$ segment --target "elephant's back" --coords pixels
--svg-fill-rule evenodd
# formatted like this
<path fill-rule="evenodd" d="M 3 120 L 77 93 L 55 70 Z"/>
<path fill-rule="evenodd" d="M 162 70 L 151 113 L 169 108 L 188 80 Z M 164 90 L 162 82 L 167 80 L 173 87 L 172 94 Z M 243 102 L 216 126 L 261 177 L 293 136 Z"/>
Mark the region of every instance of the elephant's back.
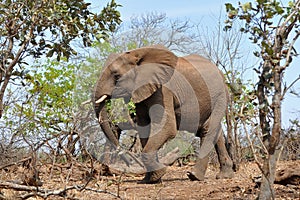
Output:
<path fill-rule="evenodd" d="M 198 72 L 206 82 L 211 82 L 211 80 L 213 80 L 219 82 L 224 82 L 224 79 L 222 74 L 216 65 L 214 64 L 210 61 L 208 59 L 196 54 L 192 54 L 184 57 L 181 57 L 181 59 L 185 60 L 188 64 L 191 67 L 197 70 L 197 74 Z M 183 68 L 186 66 L 180 66 Z"/>
<path fill-rule="evenodd" d="M 184 64 L 179 64 L 177 70 L 181 71 L 181 72 L 186 78 L 190 80 L 191 84 L 195 84 L 194 88 L 196 88 L 196 92 L 199 92 L 200 95 L 210 99 L 211 109 L 214 109 L 215 104 L 221 103 L 224 107 L 224 112 L 227 105 L 227 89 L 224 83 L 224 77 L 222 73 L 218 68 L 218 67 L 211 62 L 207 59 L 201 56 L 195 54 L 193 55 L 186 56 L 179 59 L 178 63 L 186 63 Z M 204 95 L 204 90 L 205 91 L 209 96 Z"/>

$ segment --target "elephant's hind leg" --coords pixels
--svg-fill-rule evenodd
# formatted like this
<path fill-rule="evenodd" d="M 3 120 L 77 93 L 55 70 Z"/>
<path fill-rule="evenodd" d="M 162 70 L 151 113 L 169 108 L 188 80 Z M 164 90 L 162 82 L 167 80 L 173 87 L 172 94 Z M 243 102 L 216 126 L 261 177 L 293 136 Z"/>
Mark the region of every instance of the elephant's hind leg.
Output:
<path fill-rule="evenodd" d="M 223 135 L 222 126 L 221 128 L 222 112 L 218 111 L 224 109 L 217 109 L 213 111 L 213 112 L 210 118 L 204 125 L 202 129 L 197 133 L 201 138 L 201 142 L 199 154 L 196 163 L 192 172 L 188 172 L 188 177 L 192 180 L 203 180 L 208 164 L 208 156 L 211 151 L 215 148 L 217 152 L 220 164 L 220 172 L 216 178 L 233 178 L 232 162 L 230 158 L 226 149 L 224 140 Z M 221 103 L 218 108 L 225 107 Z"/>
<path fill-rule="evenodd" d="M 220 165 L 220 171 L 217 175 L 216 178 L 219 179 L 227 178 L 231 178 L 234 176 L 233 167 L 233 163 L 229 155 L 225 146 L 225 142 L 223 132 L 221 128 L 220 132 L 221 130 L 220 136 L 216 145 L 215 146 L 216 151 L 218 156 L 218 158 Z"/>
<path fill-rule="evenodd" d="M 193 171 L 188 171 L 187 174 L 188 178 L 193 181 L 200 181 L 204 180 L 205 175 L 208 165 L 209 160 L 209 156 L 207 155 L 201 159 L 198 154 L 198 156 L 195 165 L 192 170 Z M 197 136 L 201 138 L 200 144 L 200 148 L 203 144 L 203 142 L 205 137 L 208 132 L 208 123 L 209 122 L 205 123 L 203 127 L 199 130 L 198 131 L 196 135 Z"/>
<path fill-rule="evenodd" d="M 220 135 L 218 140 L 215 146 L 216 151 L 220 165 L 220 171 L 215 178 L 220 179 L 224 179 L 231 178 L 234 176 L 233 167 L 233 163 L 230 157 L 229 156 L 225 146 L 225 143 L 222 129 L 220 129 Z M 203 158 L 197 158 L 197 159 L 196 163 L 192 172 L 187 172 L 187 176 L 188 176 L 190 180 L 194 181 L 196 180 L 200 180 L 198 181 L 204 180 L 205 173 L 207 169 L 209 160 L 209 156 L 208 155 Z M 202 137 L 201 141 L 201 145 L 202 145 L 203 139 Z"/>

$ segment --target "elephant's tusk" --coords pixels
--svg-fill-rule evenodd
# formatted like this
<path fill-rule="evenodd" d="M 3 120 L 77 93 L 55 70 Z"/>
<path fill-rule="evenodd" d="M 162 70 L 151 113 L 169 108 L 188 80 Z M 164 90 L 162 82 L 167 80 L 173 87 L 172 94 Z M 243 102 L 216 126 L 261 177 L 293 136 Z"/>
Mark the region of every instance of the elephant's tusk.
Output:
<path fill-rule="evenodd" d="M 99 104 L 100 103 L 104 101 L 107 97 L 107 95 L 104 95 L 98 99 L 95 103 Z"/>

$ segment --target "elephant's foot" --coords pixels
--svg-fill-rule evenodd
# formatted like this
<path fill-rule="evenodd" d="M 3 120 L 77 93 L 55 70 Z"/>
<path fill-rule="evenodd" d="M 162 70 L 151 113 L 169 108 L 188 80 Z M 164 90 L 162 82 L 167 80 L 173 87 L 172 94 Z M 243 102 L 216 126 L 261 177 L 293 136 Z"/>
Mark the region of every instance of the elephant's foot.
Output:
<path fill-rule="evenodd" d="M 155 171 L 149 172 L 147 172 L 145 176 L 142 180 L 137 183 L 139 184 L 155 184 L 163 182 L 161 180 L 162 176 L 166 173 L 166 167 L 163 168 Z"/>
<path fill-rule="evenodd" d="M 187 175 L 191 181 L 203 181 L 204 179 L 205 174 L 208 164 L 208 156 L 207 156 L 203 158 L 198 158 L 196 162 L 194 167 L 193 167 L 192 171 L 188 171 L 187 174 Z"/>
<path fill-rule="evenodd" d="M 199 172 L 198 173 L 196 172 L 192 172 L 188 171 L 187 174 L 188 178 L 192 181 L 203 181 L 204 179 L 204 174 Z"/>
<path fill-rule="evenodd" d="M 229 179 L 233 178 L 234 174 L 233 169 L 230 167 L 226 168 L 224 168 L 220 170 L 220 172 L 216 175 L 216 179 Z"/>
<path fill-rule="evenodd" d="M 150 153 L 144 153 L 142 156 L 142 160 L 146 168 L 147 172 L 144 178 L 140 183 L 145 184 L 151 184 L 160 183 L 161 181 L 162 176 L 166 173 L 166 166 L 158 162 L 156 152 L 152 152 Z"/>

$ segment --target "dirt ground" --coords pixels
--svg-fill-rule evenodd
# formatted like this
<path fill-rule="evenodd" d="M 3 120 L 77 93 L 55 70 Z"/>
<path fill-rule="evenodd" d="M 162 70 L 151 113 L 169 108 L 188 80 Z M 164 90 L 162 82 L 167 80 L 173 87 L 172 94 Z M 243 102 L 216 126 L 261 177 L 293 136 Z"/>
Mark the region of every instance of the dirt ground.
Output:
<path fill-rule="evenodd" d="M 166 175 L 164 176 L 161 184 L 151 185 L 137 184 L 137 180 L 142 179 L 142 176 L 125 175 L 111 176 L 100 176 L 90 181 L 85 190 L 80 191 L 76 188 L 68 191 L 62 196 L 51 196 L 47 199 L 80 199 L 84 200 L 113 199 L 140 200 L 157 199 L 161 200 L 182 199 L 255 199 L 258 194 L 258 189 L 254 181 L 255 177 L 259 176 L 260 172 L 255 163 L 245 163 L 240 165 L 239 171 L 235 173 L 234 179 L 215 179 L 218 169 L 216 166 L 210 165 L 206 174 L 206 179 L 203 181 L 191 181 L 187 179 L 186 172 L 192 168 L 193 162 L 183 167 L 174 166 L 169 167 Z M 69 171 L 69 177 L 68 181 L 58 172 L 49 180 L 49 175 L 45 176 L 47 169 L 43 169 L 46 171 L 41 170 L 41 178 L 43 182 L 42 188 L 57 190 L 72 185 L 81 184 L 85 181 L 78 181 L 79 174 L 83 175 L 83 171 L 79 172 L 75 170 Z M 276 199 L 300 199 L 300 186 L 290 185 L 286 186 L 275 184 L 276 194 Z M 1 189 L 0 194 L 5 196 L 9 199 L 14 199 L 19 192 L 6 189 Z M 278 163 L 278 170 L 292 165 L 300 165 L 300 160 L 296 161 L 286 161 Z M 32 197 L 28 199 L 43 199 L 38 197 Z M 76 173 L 76 178 L 73 173 Z"/>

